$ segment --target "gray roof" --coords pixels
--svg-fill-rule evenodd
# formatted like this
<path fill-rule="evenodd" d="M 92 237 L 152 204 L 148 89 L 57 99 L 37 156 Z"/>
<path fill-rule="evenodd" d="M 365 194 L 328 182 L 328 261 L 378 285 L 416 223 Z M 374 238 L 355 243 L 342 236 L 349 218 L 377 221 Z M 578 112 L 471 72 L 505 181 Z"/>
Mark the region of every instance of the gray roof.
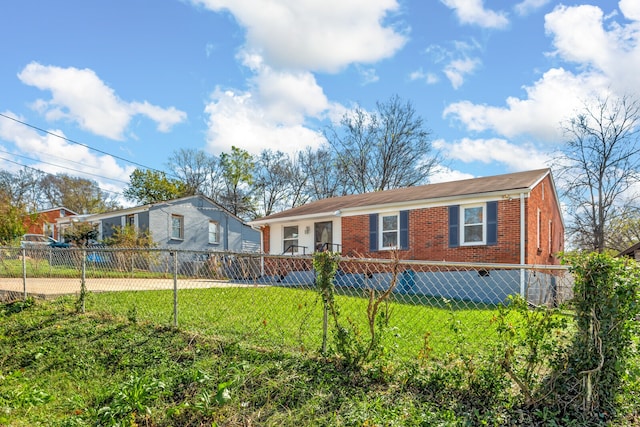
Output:
<path fill-rule="evenodd" d="M 368 193 L 329 198 L 316 201 L 255 220 L 254 223 L 263 223 L 273 220 L 294 217 L 323 214 L 331 214 L 338 210 L 353 208 L 362 208 L 407 202 L 428 201 L 436 199 L 470 196 L 498 192 L 528 192 L 551 171 L 547 169 L 543 169 L 492 176 L 416 186 Z"/>

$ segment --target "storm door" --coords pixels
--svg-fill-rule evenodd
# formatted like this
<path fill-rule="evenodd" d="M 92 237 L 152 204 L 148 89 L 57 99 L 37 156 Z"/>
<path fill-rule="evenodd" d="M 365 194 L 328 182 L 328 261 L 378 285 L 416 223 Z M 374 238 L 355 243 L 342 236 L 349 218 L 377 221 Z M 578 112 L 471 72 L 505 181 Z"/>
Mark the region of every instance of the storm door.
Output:
<path fill-rule="evenodd" d="M 325 222 L 318 222 L 314 224 L 315 251 L 333 250 L 333 242 L 332 221 L 327 221 Z"/>

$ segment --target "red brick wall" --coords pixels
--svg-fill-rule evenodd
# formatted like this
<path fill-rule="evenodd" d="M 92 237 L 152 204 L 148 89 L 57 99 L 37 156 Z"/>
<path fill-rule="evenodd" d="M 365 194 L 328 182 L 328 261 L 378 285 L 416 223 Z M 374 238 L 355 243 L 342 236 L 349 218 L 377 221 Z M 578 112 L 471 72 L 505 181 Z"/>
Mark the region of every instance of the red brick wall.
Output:
<path fill-rule="evenodd" d="M 410 211 L 409 220 L 409 249 L 399 251 L 400 259 L 408 259 L 438 261 L 465 262 L 520 263 L 520 232 L 519 199 L 512 200 L 502 200 L 498 202 L 498 245 L 461 246 L 450 248 L 448 237 L 448 207 L 442 207 L 419 209 Z M 342 218 L 342 240 L 343 246 L 342 253 L 346 256 L 361 256 L 375 258 L 389 258 L 389 251 L 369 252 L 369 215 Z"/>
<path fill-rule="evenodd" d="M 531 191 L 526 211 L 527 223 L 526 258 L 526 264 L 560 264 L 556 254 L 564 249 L 564 230 L 562 224 L 561 216 L 549 175 Z M 538 230 L 537 224 L 538 218 L 537 213 L 539 208 L 541 213 L 540 236 L 540 247 L 538 248 L 537 238 Z M 549 246 L 549 223 L 550 219 L 552 223 L 552 241 Z"/>
<path fill-rule="evenodd" d="M 60 217 L 60 209 L 56 209 L 36 214 L 28 215 L 25 219 L 23 223 L 26 229 L 25 233 L 32 234 L 44 234 L 44 223 L 54 224 L 53 232 L 54 231 L 53 239 L 60 239 L 58 228 L 56 226 L 56 219 Z M 73 216 L 70 212 L 66 211 L 67 216 Z"/>
<path fill-rule="evenodd" d="M 270 251 L 270 228 L 267 224 L 261 228 L 263 243 L 263 252 L 269 255 Z"/>

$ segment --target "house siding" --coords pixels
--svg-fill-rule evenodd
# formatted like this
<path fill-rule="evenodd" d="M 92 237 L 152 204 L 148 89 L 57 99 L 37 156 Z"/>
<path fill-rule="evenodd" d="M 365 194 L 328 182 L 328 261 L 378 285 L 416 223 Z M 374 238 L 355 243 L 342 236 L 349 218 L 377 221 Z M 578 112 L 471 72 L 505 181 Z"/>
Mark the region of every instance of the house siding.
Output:
<path fill-rule="evenodd" d="M 232 251 L 238 252 L 259 250 L 260 238 L 259 232 L 253 229 L 215 205 L 203 199 L 186 199 L 151 207 L 148 212 L 149 220 L 149 229 L 154 240 L 163 246 L 174 247 L 181 249 L 195 250 Z M 171 238 L 171 215 L 178 215 L 183 217 L 184 234 L 182 239 Z M 220 240 L 216 243 L 209 243 L 209 221 L 214 221 L 218 223 L 219 227 Z"/>
<path fill-rule="evenodd" d="M 56 223 L 58 218 L 72 217 L 76 215 L 75 213 L 65 208 L 56 208 L 27 215 L 23 222 L 26 230 L 25 233 L 32 234 L 40 234 L 47 235 L 57 240 L 61 240 L 62 237 Z"/>

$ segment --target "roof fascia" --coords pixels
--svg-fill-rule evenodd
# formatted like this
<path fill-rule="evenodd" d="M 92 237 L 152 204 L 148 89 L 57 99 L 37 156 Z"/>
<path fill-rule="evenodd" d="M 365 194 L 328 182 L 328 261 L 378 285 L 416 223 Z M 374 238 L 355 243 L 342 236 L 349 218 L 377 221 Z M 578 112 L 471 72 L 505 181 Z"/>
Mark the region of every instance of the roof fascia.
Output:
<path fill-rule="evenodd" d="M 522 193 L 527 197 L 533 188 L 526 188 L 506 190 L 484 193 L 478 193 L 462 196 L 456 196 L 407 201 L 346 208 L 341 208 L 332 212 L 320 212 L 311 214 L 282 217 L 270 220 L 259 220 L 251 221 L 247 224 L 254 226 L 292 222 L 321 218 L 353 216 L 366 214 L 374 212 L 379 213 L 407 210 L 448 206 L 455 202 L 462 204 L 467 204 L 480 203 L 500 199 L 513 198 L 511 199 L 519 198 Z"/>

